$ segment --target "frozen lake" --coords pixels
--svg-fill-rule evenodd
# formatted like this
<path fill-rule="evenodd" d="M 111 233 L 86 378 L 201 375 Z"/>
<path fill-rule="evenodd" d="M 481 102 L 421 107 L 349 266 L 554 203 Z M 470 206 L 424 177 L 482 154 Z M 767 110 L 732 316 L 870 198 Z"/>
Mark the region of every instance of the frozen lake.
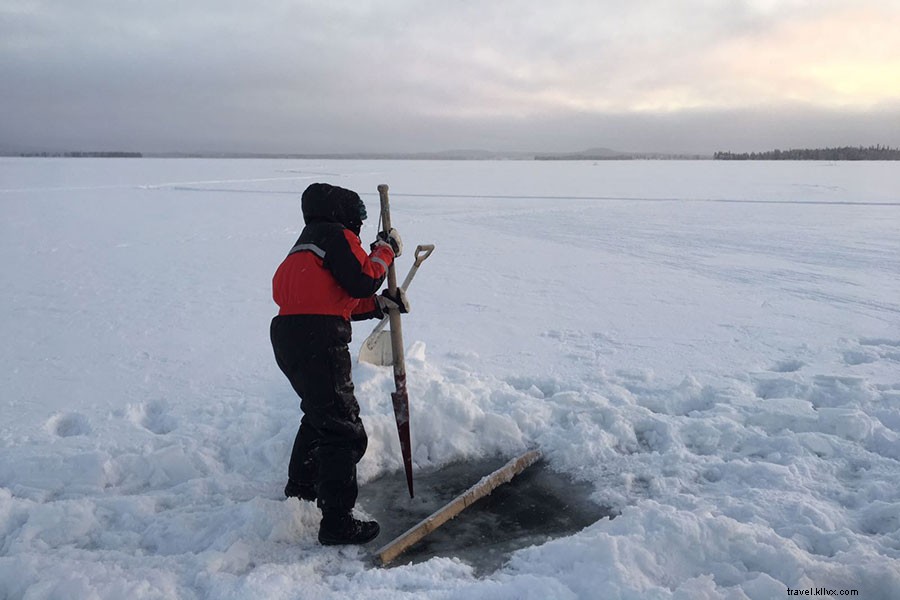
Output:
<path fill-rule="evenodd" d="M 599 589 L 607 598 L 773 598 L 797 588 L 855 589 L 865 598 L 895 598 L 900 584 L 900 174 L 897 163 L 650 161 L 615 162 L 20 159 L 0 158 L 0 258 L 3 264 L 0 329 L 0 596 L 197 597 L 593 597 Z M 555 541 L 536 541 L 487 574 L 470 550 L 461 558 L 442 556 L 386 571 L 370 568 L 366 549 L 324 549 L 315 544 L 318 510 L 280 496 L 299 411 L 294 394 L 275 365 L 268 342 L 271 275 L 300 232 L 299 193 L 315 180 L 355 189 L 377 216 L 377 184 L 390 184 L 393 219 L 409 251 L 397 261 L 402 275 L 418 242 L 437 245 L 411 288 L 412 313 L 405 318 L 415 463 L 422 471 L 541 447 L 550 470 L 593 486 L 592 501 L 619 514 Z M 354 378 L 371 444 L 359 470 L 363 486 L 400 469 L 387 369 L 357 363 Z M 374 322 L 354 325 L 354 353 Z M 375 222 L 363 226 L 364 244 L 375 236 Z"/>

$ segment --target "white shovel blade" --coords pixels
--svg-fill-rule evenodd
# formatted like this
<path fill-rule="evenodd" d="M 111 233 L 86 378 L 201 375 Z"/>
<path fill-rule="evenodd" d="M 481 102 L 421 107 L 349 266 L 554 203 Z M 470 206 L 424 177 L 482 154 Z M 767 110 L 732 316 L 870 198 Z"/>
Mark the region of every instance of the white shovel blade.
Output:
<path fill-rule="evenodd" d="M 393 364 L 393 359 L 391 337 L 390 331 L 382 330 L 374 334 L 369 336 L 362 344 L 359 355 L 359 361 L 381 366 L 389 366 Z"/>

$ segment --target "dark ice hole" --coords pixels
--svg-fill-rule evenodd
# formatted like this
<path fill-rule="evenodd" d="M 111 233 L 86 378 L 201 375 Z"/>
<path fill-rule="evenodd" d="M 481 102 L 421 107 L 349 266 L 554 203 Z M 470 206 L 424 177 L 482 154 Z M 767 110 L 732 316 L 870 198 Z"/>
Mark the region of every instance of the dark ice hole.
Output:
<path fill-rule="evenodd" d="M 616 516 L 612 509 L 598 505 L 589 498 L 594 489 L 590 483 L 578 482 L 550 469 L 546 461 L 539 461 L 507 483 L 502 485 L 410 548 L 388 566 L 422 562 L 436 556 L 456 557 L 473 566 L 477 575 L 485 575 L 501 567 L 513 551 L 577 532 L 602 518 Z M 385 475 L 360 487 L 360 506 L 380 522 L 382 530 L 377 540 L 370 545 L 373 553 L 442 507 L 484 477 L 504 465 L 508 459 L 500 457 L 448 465 L 436 471 L 414 471 L 415 499 L 409 498 L 403 471 Z"/>

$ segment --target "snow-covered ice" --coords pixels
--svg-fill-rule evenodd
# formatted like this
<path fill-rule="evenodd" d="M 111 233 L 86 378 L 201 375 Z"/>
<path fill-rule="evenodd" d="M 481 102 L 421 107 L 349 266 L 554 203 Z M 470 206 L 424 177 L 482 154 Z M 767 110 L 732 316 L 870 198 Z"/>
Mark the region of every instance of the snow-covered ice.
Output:
<path fill-rule="evenodd" d="M 788 589 L 858 590 L 860 598 L 887 599 L 900 595 L 900 171 L 894 163 L 556 162 L 0 159 L 0 308 L 0 598 L 728 598 L 761 600 L 788 596 Z M 472 566 L 450 556 L 384 570 L 371 566 L 367 548 L 323 548 L 316 543 L 317 508 L 280 495 L 299 412 L 296 397 L 274 362 L 268 340 L 271 275 L 300 230 L 299 193 L 314 180 L 357 189 L 376 216 L 378 183 L 390 184 L 394 222 L 409 249 L 422 242 L 438 246 L 410 288 L 414 311 L 405 318 L 415 467 L 422 469 L 540 447 L 553 469 L 594 486 L 593 500 L 618 512 L 572 535 L 518 551 L 498 571 L 477 577 Z M 367 482 L 401 467 L 389 396 L 391 369 L 357 363 L 353 372 L 371 446 L 360 467 L 362 512 Z M 376 323 L 356 323 L 353 353 Z M 363 227 L 364 242 L 374 236 L 374 222 Z"/>

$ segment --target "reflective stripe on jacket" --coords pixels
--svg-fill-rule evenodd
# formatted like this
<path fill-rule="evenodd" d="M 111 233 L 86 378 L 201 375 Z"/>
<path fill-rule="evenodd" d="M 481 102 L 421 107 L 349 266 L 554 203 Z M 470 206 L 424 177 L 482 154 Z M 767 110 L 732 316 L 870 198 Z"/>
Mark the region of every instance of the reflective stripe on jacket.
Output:
<path fill-rule="evenodd" d="M 374 295 L 382 284 L 388 267 L 395 258 L 389 245 L 378 245 L 369 255 L 365 252 L 357 235 L 337 222 L 315 221 L 307 224 L 293 248 L 277 269 L 273 279 L 273 299 L 279 307 L 279 315 L 323 315 L 340 316 L 347 320 L 378 316 L 379 311 L 375 302 Z"/>

